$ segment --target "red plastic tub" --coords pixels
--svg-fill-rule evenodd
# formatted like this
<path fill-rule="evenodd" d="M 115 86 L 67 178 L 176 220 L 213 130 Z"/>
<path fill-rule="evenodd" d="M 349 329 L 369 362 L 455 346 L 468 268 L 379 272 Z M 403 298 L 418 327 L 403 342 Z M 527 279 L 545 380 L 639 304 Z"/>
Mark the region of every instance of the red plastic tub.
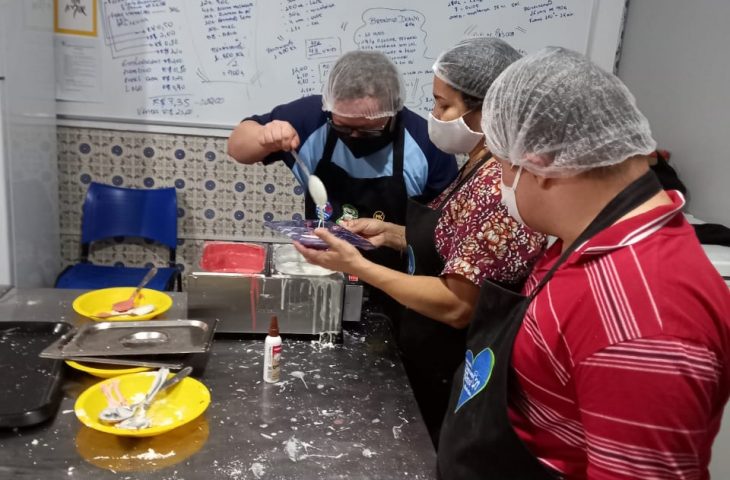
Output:
<path fill-rule="evenodd" d="M 210 272 L 231 273 L 254 274 L 263 273 L 265 265 L 266 255 L 266 250 L 263 246 L 249 243 L 229 242 L 225 242 L 213 241 L 215 242 L 205 242 L 200 263 L 200 267 L 204 270 Z"/>

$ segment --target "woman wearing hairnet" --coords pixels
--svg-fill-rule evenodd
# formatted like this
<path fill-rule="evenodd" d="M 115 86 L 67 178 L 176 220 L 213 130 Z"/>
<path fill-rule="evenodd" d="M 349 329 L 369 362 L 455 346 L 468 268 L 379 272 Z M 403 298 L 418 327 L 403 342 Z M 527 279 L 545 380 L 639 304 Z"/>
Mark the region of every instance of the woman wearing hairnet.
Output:
<path fill-rule="evenodd" d="M 298 247 L 307 260 L 325 267 L 354 274 L 384 291 L 406 308 L 394 322 L 397 343 L 412 387 L 428 429 L 435 444 L 447 404 L 453 374 L 463 359 L 465 334 L 481 284 L 487 279 L 507 285 L 520 284 L 526 276 L 534 258 L 541 251 L 544 238 L 519 225 L 499 201 L 500 166 L 485 147 L 480 125 L 482 101 L 490 84 L 504 68 L 520 57 L 519 53 L 502 40 L 489 38 L 476 38 L 462 41 L 442 54 L 434 65 L 433 92 L 435 103 L 429 122 L 429 134 L 433 142 L 445 152 L 467 154 L 469 158 L 456 179 L 441 195 L 427 205 L 409 201 L 406 226 L 369 219 L 361 219 L 345 224 L 348 228 L 369 238 L 373 243 L 407 253 L 409 260 L 409 275 L 381 267 L 365 260 L 353 247 L 326 234 L 321 234 L 331 247 L 328 252 L 317 252 Z"/>
<path fill-rule="evenodd" d="M 437 466 L 442 479 L 494 478 L 499 479 L 706 479 L 712 441 L 718 431 L 729 388 L 730 292 L 711 264 L 681 212 L 684 200 L 679 192 L 663 190 L 649 167 L 647 155 L 656 149 L 647 120 L 637 108 L 633 97 L 617 77 L 600 69 L 580 54 L 552 46 L 515 62 L 496 79 L 485 98 L 482 123 L 488 147 L 503 165 L 503 200 L 513 217 L 535 230 L 559 237 L 537 264 L 520 296 L 485 281 L 468 334 L 465 364 L 457 373 L 441 435 Z"/>

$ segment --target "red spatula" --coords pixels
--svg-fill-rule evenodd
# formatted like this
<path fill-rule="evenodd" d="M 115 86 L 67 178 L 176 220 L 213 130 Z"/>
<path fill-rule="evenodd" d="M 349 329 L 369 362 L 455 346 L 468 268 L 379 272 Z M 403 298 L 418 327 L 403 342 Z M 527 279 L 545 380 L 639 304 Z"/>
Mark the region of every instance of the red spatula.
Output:
<path fill-rule="evenodd" d="M 135 301 L 142 288 L 156 275 L 158 270 L 157 267 L 153 267 L 144 277 L 141 281 L 137 286 L 131 296 L 127 299 L 123 301 L 118 302 L 112 305 L 112 309 L 116 312 L 125 312 L 135 307 Z"/>

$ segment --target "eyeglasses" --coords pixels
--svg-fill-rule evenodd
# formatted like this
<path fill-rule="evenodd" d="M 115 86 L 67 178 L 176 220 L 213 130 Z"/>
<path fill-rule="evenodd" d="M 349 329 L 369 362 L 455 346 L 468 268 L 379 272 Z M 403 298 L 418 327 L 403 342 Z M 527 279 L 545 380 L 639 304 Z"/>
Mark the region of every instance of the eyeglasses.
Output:
<path fill-rule="evenodd" d="M 381 137 L 389 131 L 392 119 L 392 116 L 382 128 L 373 129 L 371 128 L 362 128 L 339 125 L 334 123 L 331 118 L 327 118 L 328 125 L 336 132 L 344 135 L 351 136 L 355 132 L 359 137 L 368 138 L 376 138 Z"/>

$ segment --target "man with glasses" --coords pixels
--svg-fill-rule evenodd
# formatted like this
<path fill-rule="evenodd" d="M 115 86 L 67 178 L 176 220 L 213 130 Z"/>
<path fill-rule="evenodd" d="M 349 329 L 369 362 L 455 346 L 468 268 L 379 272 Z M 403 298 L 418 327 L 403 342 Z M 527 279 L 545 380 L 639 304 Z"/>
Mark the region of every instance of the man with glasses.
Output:
<path fill-rule="evenodd" d="M 289 152 L 295 150 L 313 173 L 322 180 L 327 190 L 329 203 L 324 209 L 326 218 L 332 221 L 347 219 L 372 217 L 404 225 L 408 197 L 417 197 L 425 202 L 431 200 L 450 184 L 457 174 L 455 158 L 438 150 L 429 140 L 427 122 L 403 106 L 404 93 L 401 78 L 395 65 L 382 53 L 369 51 L 352 51 L 341 56 L 333 66 L 322 95 L 310 96 L 276 107 L 269 113 L 246 118 L 235 128 L 228 141 L 228 154 L 245 165 L 262 161 L 266 164 L 279 160 L 285 161 L 303 186 L 305 178 Z M 309 195 L 305 196 L 305 218 L 317 218 L 317 208 Z M 396 258 L 381 258 L 383 263 L 397 263 Z"/>

